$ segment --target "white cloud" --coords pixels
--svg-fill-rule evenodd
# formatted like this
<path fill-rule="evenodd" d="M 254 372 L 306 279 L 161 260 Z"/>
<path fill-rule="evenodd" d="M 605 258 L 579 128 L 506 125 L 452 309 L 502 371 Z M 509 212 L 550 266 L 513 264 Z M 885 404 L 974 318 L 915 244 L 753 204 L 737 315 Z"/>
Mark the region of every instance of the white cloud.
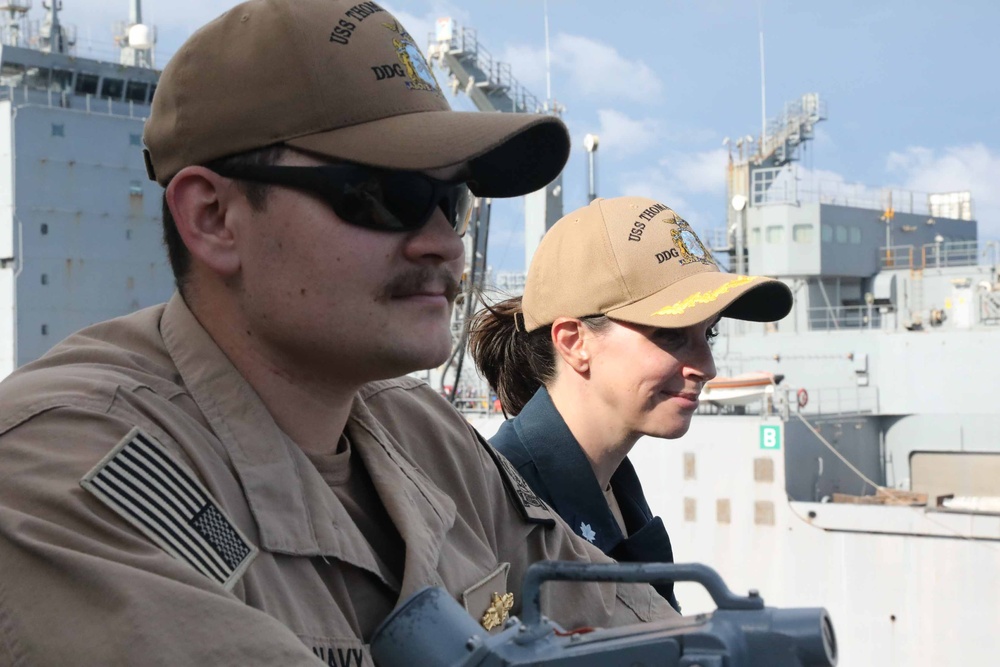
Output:
<path fill-rule="evenodd" d="M 612 46 L 584 37 L 559 33 L 555 40 L 553 58 L 560 68 L 567 70 L 574 88 L 585 95 L 602 99 L 616 98 L 634 101 L 648 101 L 652 98 L 659 98 L 664 86 L 653 70 L 642 61 L 632 61 L 625 58 Z"/>
<path fill-rule="evenodd" d="M 618 177 L 618 192 L 609 196 L 625 195 L 651 197 L 666 204 L 691 223 L 707 241 L 708 230 L 721 224 L 725 212 L 724 205 L 726 166 L 728 155 L 724 149 L 713 150 L 690 153 L 674 152 L 647 168 L 623 172 Z"/>
<path fill-rule="evenodd" d="M 662 202 L 683 216 L 687 217 L 689 204 L 682 194 L 677 182 L 669 177 L 662 169 L 654 168 L 650 168 L 642 170 L 621 173 L 621 196 L 639 196 L 652 198 Z"/>
<path fill-rule="evenodd" d="M 728 158 L 728 152 L 722 148 L 694 153 L 679 153 L 673 154 L 661 160 L 661 164 L 669 171 L 673 180 L 681 186 L 684 191 L 698 193 L 724 194 L 726 169 Z"/>
<path fill-rule="evenodd" d="M 664 85 L 653 69 L 640 60 L 629 60 L 608 44 L 582 36 L 560 33 L 551 42 L 551 60 L 554 82 L 553 96 L 558 100 L 577 95 L 592 99 L 637 102 L 651 102 L 661 98 Z M 507 45 L 499 59 L 511 64 L 513 75 L 541 99 L 546 95 L 546 60 L 544 47 L 537 47 L 520 44 Z"/>
<path fill-rule="evenodd" d="M 972 192 L 974 214 L 980 224 L 979 231 L 981 237 L 997 238 L 1000 234 L 1000 155 L 981 143 L 955 147 L 938 150 L 921 147 L 911 147 L 901 152 L 891 152 L 886 161 L 886 170 L 902 179 L 901 187 L 921 193 L 936 193 L 968 190 Z"/>
<path fill-rule="evenodd" d="M 598 134 L 600 138 L 599 151 L 605 151 L 615 156 L 625 156 L 644 151 L 656 142 L 662 135 L 662 130 L 659 121 L 650 118 L 634 119 L 615 109 L 598 109 L 599 127 Z"/>

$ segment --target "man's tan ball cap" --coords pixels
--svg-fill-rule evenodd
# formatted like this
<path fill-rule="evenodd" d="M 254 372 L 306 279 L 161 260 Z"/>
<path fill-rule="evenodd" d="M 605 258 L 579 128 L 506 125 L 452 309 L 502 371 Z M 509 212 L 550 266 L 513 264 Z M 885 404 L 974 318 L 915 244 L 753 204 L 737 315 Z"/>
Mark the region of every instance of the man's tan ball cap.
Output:
<path fill-rule="evenodd" d="M 738 319 L 764 322 L 780 320 L 791 311 L 792 293 L 784 283 L 770 278 L 737 275 L 721 272 L 710 252 L 687 223 L 669 208 L 649 198 L 625 197 L 613 199 L 599 199 L 559 220 L 543 237 L 529 267 L 522 303 L 525 330 L 530 331 L 552 323 L 556 318 L 604 314 L 613 319 L 662 328 L 686 327 L 709 319 L 719 314 Z"/>
<path fill-rule="evenodd" d="M 160 78 L 144 133 L 150 177 L 164 185 L 182 168 L 280 142 L 336 159 L 391 169 L 425 170 L 469 163 L 475 194 L 487 196 L 516 196 L 539 189 L 556 177 L 569 157 L 569 136 L 563 123 L 555 117 L 535 114 L 452 112 L 418 45 L 427 36 L 411 34 L 377 3 L 352 0 L 253 0 L 240 4 L 196 32 L 171 59 Z"/>

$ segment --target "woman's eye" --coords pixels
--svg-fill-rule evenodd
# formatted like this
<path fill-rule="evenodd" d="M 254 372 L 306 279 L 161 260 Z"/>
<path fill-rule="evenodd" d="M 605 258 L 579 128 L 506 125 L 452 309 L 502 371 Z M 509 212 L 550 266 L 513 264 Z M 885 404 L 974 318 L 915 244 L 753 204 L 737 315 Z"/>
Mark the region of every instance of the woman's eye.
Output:
<path fill-rule="evenodd" d="M 715 338 L 719 335 L 718 325 L 714 325 L 706 331 L 706 339 L 711 340 Z"/>
<path fill-rule="evenodd" d="M 665 329 L 661 329 L 654 335 L 653 339 L 656 344 L 665 348 L 673 348 L 681 346 L 686 342 L 687 336 L 683 331 Z"/>

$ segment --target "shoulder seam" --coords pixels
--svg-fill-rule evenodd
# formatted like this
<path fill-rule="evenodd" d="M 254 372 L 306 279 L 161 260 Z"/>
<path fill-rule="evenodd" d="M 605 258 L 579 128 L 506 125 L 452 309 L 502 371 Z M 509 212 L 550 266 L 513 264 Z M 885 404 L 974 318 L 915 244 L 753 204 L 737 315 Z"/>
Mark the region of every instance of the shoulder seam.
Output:
<path fill-rule="evenodd" d="M 102 413 L 108 413 L 121 386 L 116 385 L 115 390 L 104 400 L 97 400 L 84 396 L 74 396 L 72 401 L 65 397 L 48 397 L 29 404 L 17 411 L 4 417 L 0 422 L 0 436 L 41 414 L 54 409 L 65 408 L 80 408 L 97 410 Z"/>

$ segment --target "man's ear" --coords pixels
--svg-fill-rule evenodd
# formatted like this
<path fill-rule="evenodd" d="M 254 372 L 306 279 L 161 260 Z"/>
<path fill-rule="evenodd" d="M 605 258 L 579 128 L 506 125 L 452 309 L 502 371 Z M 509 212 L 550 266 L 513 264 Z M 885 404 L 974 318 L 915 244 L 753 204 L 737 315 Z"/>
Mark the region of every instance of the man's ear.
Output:
<path fill-rule="evenodd" d="M 589 338 L 586 334 L 588 331 L 581 321 L 575 318 L 559 317 L 553 323 L 551 329 L 552 342 L 556 353 L 562 360 L 579 373 L 584 374 L 589 372 L 590 356 L 587 344 Z"/>
<path fill-rule="evenodd" d="M 235 186 L 231 181 L 206 168 L 198 166 L 188 166 L 172 178 L 166 190 L 166 199 L 179 234 L 192 257 L 213 272 L 223 277 L 230 277 L 239 271 L 240 260 L 230 208 L 238 201 Z"/>

